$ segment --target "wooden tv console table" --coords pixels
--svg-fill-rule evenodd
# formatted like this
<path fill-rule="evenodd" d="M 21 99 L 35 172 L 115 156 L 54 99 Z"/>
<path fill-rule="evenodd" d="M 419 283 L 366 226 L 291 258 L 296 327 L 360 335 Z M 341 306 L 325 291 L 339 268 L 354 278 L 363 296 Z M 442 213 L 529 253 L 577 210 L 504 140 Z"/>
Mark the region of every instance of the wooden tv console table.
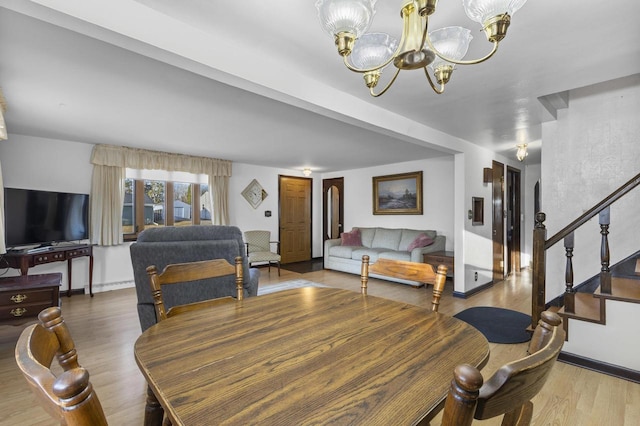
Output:
<path fill-rule="evenodd" d="M 37 265 L 45 264 L 55 262 L 67 261 L 68 285 L 67 296 L 71 297 L 72 271 L 72 259 L 79 257 L 89 256 L 89 292 L 91 297 L 93 297 L 92 287 L 93 265 L 93 245 L 89 244 L 78 244 L 80 245 L 57 246 L 53 246 L 48 250 L 35 253 L 29 253 L 28 251 L 20 252 L 8 252 L 3 256 L 10 268 L 20 269 L 21 275 L 28 275 L 28 269 Z"/>

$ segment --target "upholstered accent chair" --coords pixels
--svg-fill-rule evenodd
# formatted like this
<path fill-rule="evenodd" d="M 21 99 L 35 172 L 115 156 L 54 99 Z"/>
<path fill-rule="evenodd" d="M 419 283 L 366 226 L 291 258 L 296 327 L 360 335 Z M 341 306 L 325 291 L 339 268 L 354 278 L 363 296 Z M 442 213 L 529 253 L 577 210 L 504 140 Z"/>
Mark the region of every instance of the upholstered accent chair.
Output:
<path fill-rule="evenodd" d="M 251 266 L 256 263 L 268 263 L 269 271 L 272 263 L 276 264 L 278 268 L 278 275 L 280 275 L 280 263 L 281 259 L 280 250 L 280 245 L 279 241 L 271 241 L 270 231 L 256 230 L 244 232 L 246 248 L 249 264 Z M 275 245 L 275 251 L 272 251 L 272 246 Z"/>
<path fill-rule="evenodd" d="M 130 246 L 130 251 L 138 302 L 138 313 L 141 327 L 143 331 L 158 321 L 146 268 L 153 265 L 160 271 L 170 264 L 192 262 L 216 259 L 224 259 L 233 265 L 237 256 L 242 257 L 244 297 L 257 296 L 259 270 L 249 268 L 242 233 L 237 226 L 196 225 L 189 226 L 149 228 L 140 233 L 136 242 Z M 205 281 L 188 282 L 172 285 L 163 292 L 164 303 L 167 310 L 174 306 L 192 303 L 229 296 L 235 297 L 237 293 L 234 276 L 226 276 Z"/>

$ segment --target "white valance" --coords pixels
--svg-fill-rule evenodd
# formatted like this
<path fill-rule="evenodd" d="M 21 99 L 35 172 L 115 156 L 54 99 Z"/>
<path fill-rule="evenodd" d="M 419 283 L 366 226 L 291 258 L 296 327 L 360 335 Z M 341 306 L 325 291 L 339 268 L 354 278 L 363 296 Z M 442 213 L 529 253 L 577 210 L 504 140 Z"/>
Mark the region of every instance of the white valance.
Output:
<path fill-rule="evenodd" d="M 197 174 L 206 174 L 210 176 L 231 176 L 232 170 L 232 162 L 227 160 L 170 153 L 127 147 L 107 145 L 96 145 L 93 150 L 91 158 L 91 163 L 95 165 L 113 166 L 125 168 L 155 170 L 178 171 L 187 172 Z"/>

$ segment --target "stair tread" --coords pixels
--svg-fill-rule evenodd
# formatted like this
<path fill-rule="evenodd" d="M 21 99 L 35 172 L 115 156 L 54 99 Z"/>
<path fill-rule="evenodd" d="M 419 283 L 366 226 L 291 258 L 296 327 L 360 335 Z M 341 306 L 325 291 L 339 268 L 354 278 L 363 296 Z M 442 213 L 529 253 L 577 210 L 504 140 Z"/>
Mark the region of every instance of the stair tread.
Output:
<path fill-rule="evenodd" d="M 558 314 L 564 317 L 578 319 L 591 322 L 600 323 L 604 323 L 604 321 L 601 317 L 601 300 L 590 293 L 575 293 L 575 312 L 571 313 L 565 312 L 564 307 L 559 310 Z"/>
<path fill-rule="evenodd" d="M 602 298 L 629 302 L 634 303 L 640 303 L 640 280 L 630 278 L 612 277 L 611 280 L 611 294 L 602 294 L 599 287 L 592 295 L 596 298 Z"/>

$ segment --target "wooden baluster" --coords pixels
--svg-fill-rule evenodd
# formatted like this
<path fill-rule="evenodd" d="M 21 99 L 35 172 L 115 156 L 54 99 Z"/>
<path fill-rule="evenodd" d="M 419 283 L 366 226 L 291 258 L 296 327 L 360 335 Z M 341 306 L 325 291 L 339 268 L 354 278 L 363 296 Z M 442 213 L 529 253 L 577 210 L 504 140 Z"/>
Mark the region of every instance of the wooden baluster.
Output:
<path fill-rule="evenodd" d="M 599 222 L 601 230 L 601 255 L 600 253 L 602 267 L 600 274 L 600 291 L 604 294 L 611 294 L 611 275 L 609 266 L 610 256 L 608 238 L 609 231 L 608 230 L 610 222 L 610 207 L 608 207 L 599 212 Z"/>
<path fill-rule="evenodd" d="M 538 323 L 541 314 L 545 309 L 545 279 L 546 271 L 545 258 L 546 254 L 545 250 L 546 230 L 544 223 L 546 216 L 543 212 L 538 212 L 535 217 L 535 225 L 533 233 L 533 256 L 532 297 L 532 310 L 531 315 L 532 319 L 531 328 L 534 329 Z"/>
<path fill-rule="evenodd" d="M 564 304 L 565 312 L 570 313 L 575 313 L 575 292 L 573 289 L 573 268 L 572 261 L 574 245 L 574 233 L 572 232 L 564 238 L 564 244 L 566 255 L 565 281 L 566 287 L 564 297 Z"/>

